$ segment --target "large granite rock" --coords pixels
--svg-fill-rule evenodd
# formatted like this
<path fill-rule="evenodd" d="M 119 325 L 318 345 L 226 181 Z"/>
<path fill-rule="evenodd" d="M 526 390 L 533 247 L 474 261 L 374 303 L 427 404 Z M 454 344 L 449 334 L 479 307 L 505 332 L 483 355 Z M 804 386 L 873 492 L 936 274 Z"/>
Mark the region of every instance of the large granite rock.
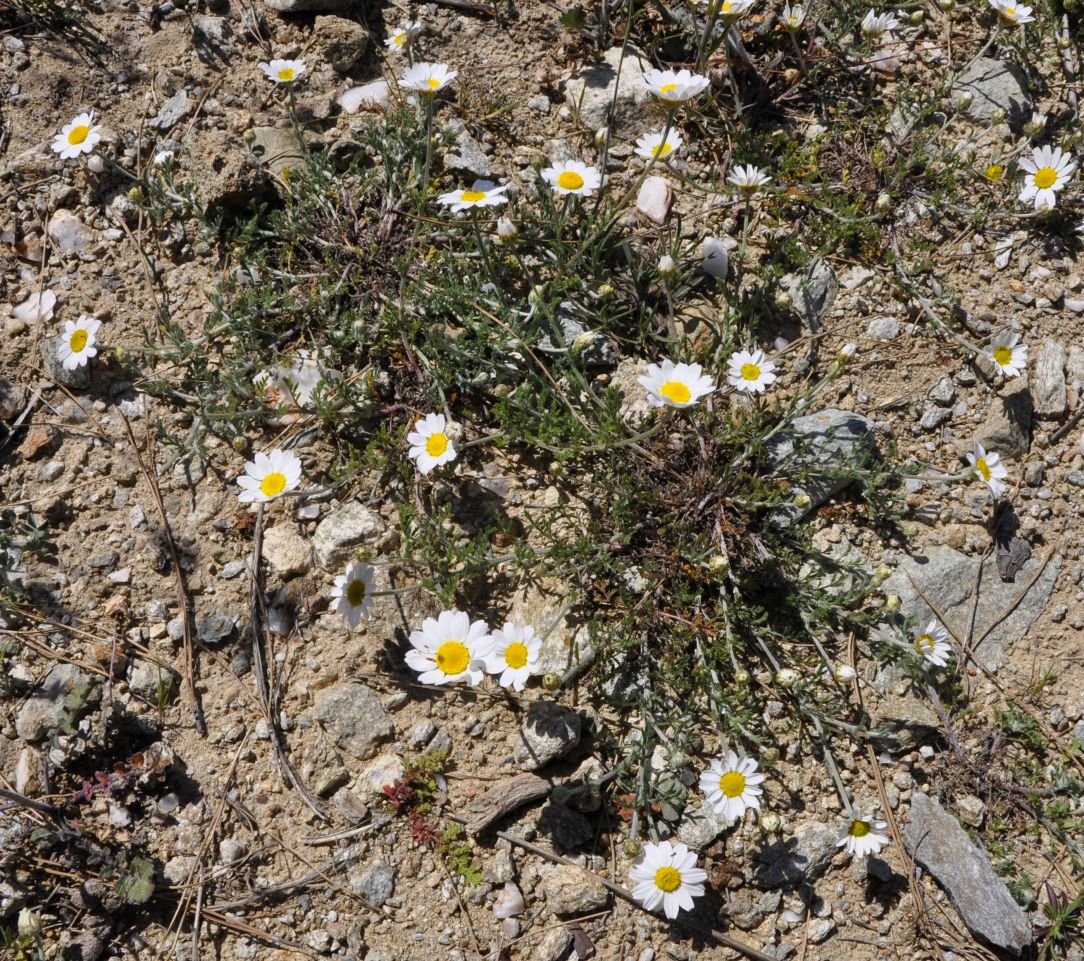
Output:
<path fill-rule="evenodd" d="M 643 70 L 649 65 L 631 48 L 623 49 L 619 45 L 605 52 L 601 61 L 586 65 L 567 82 L 565 90 L 566 101 L 586 129 L 593 132 L 606 125 L 612 107 L 612 132 L 629 134 L 647 129 L 652 120 L 649 108 L 651 96 L 643 81 Z"/>
<path fill-rule="evenodd" d="M 1007 121 L 1013 129 L 1019 132 L 1030 118 L 1033 105 L 1028 89 L 1026 75 L 1020 67 L 1013 63 L 981 56 L 973 62 L 958 79 L 952 89 L 953 100 L 958 101 L 966 93 L 972 97 L 967 112 L 974 119 L 989 122 L 999 110 L 1003 112 Z"/>

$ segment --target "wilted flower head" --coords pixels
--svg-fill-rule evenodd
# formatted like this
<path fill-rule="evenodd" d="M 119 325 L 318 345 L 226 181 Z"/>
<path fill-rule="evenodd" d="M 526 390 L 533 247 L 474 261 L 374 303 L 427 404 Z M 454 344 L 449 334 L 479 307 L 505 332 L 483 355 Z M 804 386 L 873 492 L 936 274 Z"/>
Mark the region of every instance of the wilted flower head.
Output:
<path fill-rule="evenodd" d="M 1014 25 L 1021 25 L 1034 22 L 1035 18 L 1032 15 L 1032 7 L 1016 3 L 1012 0 L 989 0 L 990 5 L 997 13 L 1002 22 Z"/>
<path fill-rule="evenodd" d="M 802 5 L 795 5 L 793 8 L 788 2 L 784 7 L 781 18 L 782 23 L 785 29 L 792 31 L 798 31 L 804 23 L 806 15 L 806 11 Z"/>
<path fill-rule="evenodd" d="M 733 170 L 728 176 L 727 182 L 738 188 L 743 195 L 748 197 L 770 182 L 771 178 L 759 168 L 753 165 L 736 165 Z"/>

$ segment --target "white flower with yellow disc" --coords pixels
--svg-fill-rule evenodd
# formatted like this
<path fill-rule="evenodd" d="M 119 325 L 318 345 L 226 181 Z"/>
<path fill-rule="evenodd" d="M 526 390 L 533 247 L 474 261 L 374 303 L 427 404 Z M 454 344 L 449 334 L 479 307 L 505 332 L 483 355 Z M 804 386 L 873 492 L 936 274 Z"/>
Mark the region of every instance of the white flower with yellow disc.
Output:
<path fill-rule="evenodd" d="M 541 171 L 542 178 L 551 186 L 555 193 L 582 196 L 589 196 L 601 186 L 602 178 L 597 169 L 580 161 L 568 161 L 555 164 Z"/>
<path fill-rule="evenodd" d="M 51 147 L 64 160 L 73 159 L 81 154 L 91 153 L 101 140 L 100 125 L 94 124 L 94 115 L 92 111 L 77 115 L 54 137 Z"/>
<path fill-rule="evenodd" d="M 503 628 L 492 633 L 493 647 L 486 659 L 486 668 L 489 674 L 499 675 L 498 682 L 503 687 L 511 687 L 517 691 L 523 691 L 530 676 L 536 672 L 543 639 L 535 635 L 533 627 L 517 622 L 506 622 Z"/>
<path fill-rule="evenodd" d="M 242 503 L 262 503 L 270 501 L 297 487 L 301 476 L 301 460 L 291 452 L 275 448 L 269 454 L 257 453 L 252 461 L 245 464 L 245 473 L 236 480 L 241 490 L 238 500 Z"/>
<path fill-rule="evenodd" d="M 93 319 L 81 314 L 76 321 L 65 321 L 65 329 L 58 350 L 58 356 L 65 370 L 70 370 L 87 365 L 90 358 L 96 356 L 96 334 L 101 324 L 101 320 Z"/>
<path fill-rule="evenodd" d="M 305 61 L 301 59 L 294 60 L 288 59 L 273 59 L 269 62 L 259 62 L 258 66 L 265 76 L 276 83 L 285 84 L 293 83 L 304 75 L 307 69 Z"/>
<path fill-rule="evenodd" d="M 665 360 L 660 364 L 649 364 L 646 374 L 639 376 L 638 381 L 647 392 L 649 400 L 657 407 L 667 406 L 683 408 L 696 404 L 700 398 L 713 392 L 717 388 L 712 378 L 704 374 L 699 364 L 674 363 L 670 360 Z"/>
<path fill-rule="evenodd" d="M 762 790 L 759 786 L 765 779 L 765 775 L 757 773 L 757 763 L 753 758 L 741 757 L 731 750 L 723 760 L 713 760 L 708 768 L 701 776 L 699 785 L 715 812 L 732 821 L 740 820 L 749 808 L 759 809 Z"/>
<path fill-rule="evenodd" d="M 344 574 L 335 577 L 331 596 L 334 602 L 332 606 L 335 611 L 340 614 L 351 629 L 356 628 L 362 619 L 371 619 L 374 570 L 370 565 L 357 561 L 347 565 Z"/>
<path fill-rule="evenodd" d="M 484 620 L 472 622 L 467 614 L 457 610 L 443 611 L 437 618 L 425 618 L 420 630 L 412 631 L 409 638 L 412 649 L 406 653 L 406 664 L 419 673 L 420 683 L 439 685 L 457 683 L 466 683 L 473 687 L 481 683 L 485 673 L 487 656 L 492 652 L 493 639 Z"/>
<path fill-rule="evenodd" d="M 705 889 L 703 882 L 707 880 L 707 871 L 696 867 L 696 855 L 683 843 L 672 844 L 669 840 L 656 844 L 646 842 L 641 859 L 630 869 L 630 880 L 633 884 L 633 895 L 647 911 L 655 911 L 661 904 L 667 918 L 675 919 L 681 910 L 693 910 L 693 898 L 703 896 Z"/>
<path fill-rule="evenodd" d="M 753 351 L 741 350 L 734 353 L 728 360 L 728 383 L 738 391 L 748 393 L 762 393 L 777 379 L 774 363 L 766 358 L 762 350 L 757 349 Z"/>
<path fill-rule="evenodd" d="M 436 468 L 455 460 L 457 455 L 446 418 L 442 414 L 431 413 L 416 422 L 414 430 L 407 435 L 407 442 L 410 446 L 407 456 L 414 460 L 420 473 L 426 475 Z"/>

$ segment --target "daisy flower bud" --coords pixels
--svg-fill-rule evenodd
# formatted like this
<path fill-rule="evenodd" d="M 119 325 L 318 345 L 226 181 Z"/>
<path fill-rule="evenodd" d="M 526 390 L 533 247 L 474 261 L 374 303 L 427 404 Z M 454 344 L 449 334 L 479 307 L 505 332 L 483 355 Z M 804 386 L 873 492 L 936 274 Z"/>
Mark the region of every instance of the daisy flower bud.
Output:
<path fill-rule="evenodd" d="M 658 272 L 663 278 L 668 278 L 674 275 L 677 271 L 677 266 L 673 258 L 668 255 L 665 255 L 660 258 L 658 265 Z"/>
<path fill-rule="evenodd" d="M 804 510 L 810 507 L 812 502 L 810 496 L 804 492 L 799 492 L 793 499 L 793 505 L 799 509 Z"/>
<path fill-rule="evenodd" d="M 505 217 L 499 217 L 496 230 L 498 238 L 503 245 L 512 245 L 518 238 L 520 233 L 516 223 Z"/>
<path fill-rule="evenodd" d="M 795 670 L 788 668 L 783 668 L 777 672 L 775 679 L 778 684 L 784 688 L 791 688 L 799 681 L 799 675 Z"/>
<path fill-rule="evenodd" d="M 969 92 L 965 92 L 957 99 L 956 103 L 957 107 L 960 112 L 965 112 L 970 109 L 973 102 L 973 95 Z"/>
<path fill-rule="evenodd" d="M 766 833 L 776 833 L 781 829 L 782 825 L 781 817 L 776 812 L 766 812 L 760 816 L 759 823 L 762 830 Z"/>
<path fill-rule="evenodd" d="M 721 554 L 714 554 L 708 561 L 707 565 L 710 570 L 718 574 L 725 574 L 729 568 L 729 562 L 726 556 Z"/>
<path fill-rule="evenodd" d="M 733 676 L 734 682 L 740 686 L 744 686 L 748 684 L 750 680 L 750 675 L 748 671 L 743 669 L 738 669 Z"/>
<path fill-rule="evenodd" d="M 550 692 L 554 692 L 560 689 L 561 683 L 561 676 L 555 673 L 548 673 L 543 676 L 542 684 L 544 689 Z"/>
<path fill-rule="evenodd" d="M 937 5 L 940 10 L 947 13 L 953 11 L 956 7 L 956 0 L 937 0 Z"/>
<path fill-rule="evenodd" d="M 918 9 L 911 12 L 908 16 L 908 23 L 913 26 L 917 26 L 921 24 L 924 18 L 924 10 Z"/>
<path fill-rule="evenodd" d="M 43 928 L 40 915 L 28 908 L 23 908 L 19 913 L 17 922 L 18 932 L 21 937 L 35 938 L 41 935 Z"/>
<path fill-rule="evenodd" d="M 637 858 L 643 849 L 643 845 L 639 839 L 631 837 L 625 840 L 622 846 L 624 854 L 630 858 Z"/>
<path fill-rule="evenodd" d="M 1004 109 L 1000 108 L 996 108 L 991 112 L 990 119 L 991 125 L 998 125 L 1004 122 L 1006 118 L 1006 113 Z"/>
<path fill-rule="evenodd" d="M 857 352 L 857 346 L 854 342 L 849 342 L 840 349 L 837 355 L 837 360 L 841 363 L 847 363 L 854 357 Z"/>
<path fill-rule="evenodd" d="M 774 298 L 774 302 L 777 308 L 781 310 L 788 310 L 792 308 L 793 304 L 793 296 L 786 290 L 780 289 L 775 292 Z"/>
<path fill-rule="evenodd" d="M 885 611 L 889 613 L 895 613 L 899 611 L 901 606 L 901 600 L 898 594 L 890 594 L 886 596 L 884 606 Z"/>
<path fill-rule="evenodd" d="M 608 128 L 603 126 L 597 129 L 594 135 L 594 140 L 596 147 L 601 148 L 605 146 L 608 140 L 609 133 Z"/>
<path fill-rule="evenodd" d="M 876 203 L 876 209 L 878 213 L 888 213 L 892 207 L 892 201 L 890 195 L 882 191 L 877 198 Z"/>
<path fill-rule="evenodd" d="M 598 292 L 599 296 L 604 297 L 610 297 L 614 292 L 615 288 L 610 283 L 604 283 L 598 287 Z"/>

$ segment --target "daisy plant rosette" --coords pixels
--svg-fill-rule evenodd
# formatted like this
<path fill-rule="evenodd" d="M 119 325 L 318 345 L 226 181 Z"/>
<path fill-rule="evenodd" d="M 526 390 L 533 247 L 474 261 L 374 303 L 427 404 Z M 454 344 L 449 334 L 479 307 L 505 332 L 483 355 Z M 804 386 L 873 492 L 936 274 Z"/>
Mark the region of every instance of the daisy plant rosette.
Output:
<path fill-rule="evenodd" d="M 301 476 L 301 462 L 295 453 L 280 449 L 274 449 L 268 454 L 260 452 L 255 454 L 253 461 L 246 462 L 244 474 L 237 478 L 237 483 L 241 490 L 238 498 L 241 503 L 267 503 L 289 492 L 298 486 Z"/>
<path fill-rule="evenodd" d="M 724 758 L 713 760 L 707 769 L 702 773 L 699 784 L 713 810 L 730 821 L 740 820 L 749 808 L 759 809 L 762 789 L 759 785 L 765 780 L 765 774 L 758 773 L 756 760 L 746 757 L 740 757 L 732 750 Z"/>
<path fill-rule="evenodd" d="M 871 854 L 876 854 L 889 843 L 889 838 L 885 833 L 888 823 L 865 814 L 860 809 L 852 809 L 836 846 L 846 848 L 851 855 L 857 858 L 864 858 Z"/>
<path fill-rule="evenodd" d="M 70 371 L 87 365 L 90 359 L 97 355 L 96 335 L 102 321 L 80 314 L 76 321 L 66 321 L 64 330 L 59 343 L 57 355 L 62 364 L 63 369 Z"/>
<path fill-rule="evenodd" d="M 996 499 L 1002 495 L 1006 488 L 1004 481 L 1008 474 L 1007 469 L 996 452 L 986 450 L 980 442 L 976 441 L 974 445 L 974 451 L 966 453 L 966 458 L 970 465 L 971 473 L 985 484 L 991 496 Z"/>
<path fill-rule="evenodd" d="M 1017 377 L 1021 375 L 1028 363 L 1028 346 L 1022 343 L 1019 333 L 1009 331 L 1002 331 L 995 335 L 990 342 L 987 356 L 999 373 L 1007 377 Z"/>
<path fill-rule="evenodd" d="M 441 612 L 437 618 L 427 617 L 419 630 L 412 631 L 409 637 L 411 648 L 405 656 L 406 664 L 419 673 L 419 681 L 424 684 L 444 685 L 449 684 L 465 684 L 474 687 L 480 684 L 486 673 L 486 660 L 492 651 L 493 641 L 486 622 L 479 620 L 472 622 L 466 613 L 454 609 Z"/>
<path fill-rule="evenodd" d="M 1020 158 L 1019 165 L 1025 172 L 1024 183 L 1019 196 L 1019 201 L 1023 203 L 1033 203 L 1036 210 L 1046 207 L 1052 208 L 1056 206 L 1057 193 L 1066 187 L 1077 167 L 1070 154 L 1063 152 L 1060 147 L 1054 148 L 1044 146 L 1035 148 L 1030 158 L 1024 157 Z"/>
<path fill-rule="evenodd" d="M 437 199 L 438 203 L 449 208 L 454 213 L 485 207 L 499 206 L 507 202 L 505 192 L 509 189 L 509 185 L 499 185 L 487 180 L 477 180 L 468 188 L 449 192 L 439 195 Z"/>
<path fill-rule="evenodd" d="M 542 170 L 540 175 L 556 194 L 588 197 L 601 187 L 602 179 L 599 170 L 580 161 L 564 161 L 553 165 Z"/>
<path fill-rule="evenodd" d="M 443 414 L 430 413 L 416 422 L 414 430 L 408 433 L 406 440 L 409 446 L 408 457 L 414 461 L 420 473 L 426 475 L 436 468 L 455 460 L 457 455 L 448 422 Z"/>
<path fill-rule="evenodd" d="M 362 619 L 369 620 L 372 616 L 374 577 L 374 568 L 358 560 L 347 564 L 344 574 L 335 576 L 331 593 L 332 607 L 343 619 L 349 628 L 354 629 L 359 625 Z"/>
<path fill-rule="evenodd" d="M 763 351 L 756 349 L 751 351 L 747 350 L 740 350 L 731 355 L 728 361 L 728 384 L 740 393 L 762 394 L 777 379 L 775 363 L 767 359 Z"/>
<path fill-rule="evenodd" d="M 498 683 L 503 687 L 509 687 L 518 692 L 522 692 L 531 675 L 537 673 L 538 664 L 541 653 L 542 639 L 536 635 L 533 627 L 519 622 L 506 622 L 502 628 L 492 633 L 493 647 L 485 659 L 487 672 L 498 677 Z"/>
<path fill-rule="evenodd" d="M 101 126 L 94 123 L 94 112 L 90 111 L 76 115 L 54 138 L 51 147 L 62 160 L 74 159 L 83 154 L 92 153 L 101 140 Z"/>
<path fill-rule="evenodd" d="M 656 407 L 686 408 L 697 404 L 701 398 L 717 390 L 713 378 L 703 373 L 700 364 L 676 363 L 668 359 L 659 364 L 649 364 L 646 373 L 638 377 L 638 381 L 647 393 L 649 401 Z"/>
<path fill-rule="evenodd" d="M 259 62 L 258 67 L 268 79 L 277 84 L 292 84 L 301 78 L 306 72 L 306 62 L 302 59 L 276 59 L 265 62 Z"/>
<path fill-rule="evenodd" d="M 696 866 L 696 855 L 684 844 L 665 840 L 659 843 L 645 843 L 642 855 L 629 872 L 633 895 L 647 911 L 655 911 L 661 906 L 666 917 L 674 920 L 682 910 L 689 911 L 694 907 L 693 899 L 704 895 L 707 872 Z"/>
<path fill-rule="evenodd" d="M 935 620 L 931 620 L 923 631 L 917 633 L 912 642 L 913 651 L 924 661 L 938 667 L 947 667 L 947 659 L 952 656 L 952 650 L 947 629 Z"/>

